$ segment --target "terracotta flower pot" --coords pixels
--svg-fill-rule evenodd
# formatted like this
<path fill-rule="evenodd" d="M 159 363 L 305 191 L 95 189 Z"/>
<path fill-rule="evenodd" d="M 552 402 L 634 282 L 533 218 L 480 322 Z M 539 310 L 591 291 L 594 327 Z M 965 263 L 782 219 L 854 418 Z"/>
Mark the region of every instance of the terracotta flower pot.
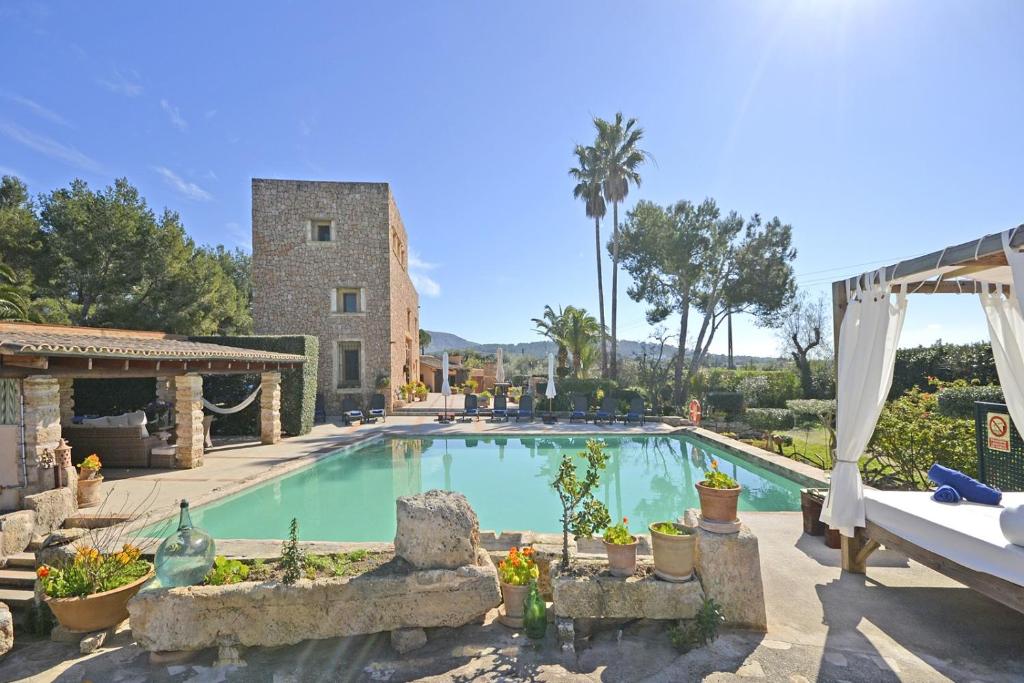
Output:
<path fill-rule="evenodd" d="M 77 485 L 77 495 L 79 507 L 92 507 L 100 504 L 102 498 L 101 493 L 101 486 L 103 479 L 102 475 L 97 475 L 90 478 L 83 479 L 79 479 Z"/>
<path fill-rule="evenodd" d="M 58 598 L 44 597 L 44 601 L 48 604 L 60 624 L 65 628 L 72 631 L 85 632 L 99 631 L 116 625 L 128 618 L 127 603 L 155 573 L 151 566 L 150 571 L 143 577 L 131 583 L 112 590 L 83 597 Z"/>
<path fill-rule="evenodd" d="M 801 506 L 803 521 L 804 533 L 815 536 L 821 536 L 825 534 L 827 527 L 820 519 L 823 506 L 823 499 L 818 489 L 806 489 L 801 489 Z"/>
<path fill-rule="evenodd" d="M 516 628 L 521 628 L 523 623 L 524 611 L 524 604 L 529 591 L 529 585 L 516 585 L 500 583 L 502 597 L 504 604 L 503 609 L 502 622 L 511 627 Z"/>
<path fill-rule="evenodd" d="M 697 538 L 695 530 L 678 523 L 672 523 L 675 528 L 682 533 L 675 535 L 670 535 L 659 532 L 654 529 L 655 523 L 649 526 L 651 537 L 656 576 L 664 580 L 672 582 L 684 582 L 692 579 L 695 560 L 695 554 Z"/>
<path fill-rule="evenodd" d="M 737 508 L 739 495 L 742 487 L 738 487 L 730 489 L 719 489 L 708 487 L 701 482 L 695 485 L 699 495 L 702 515 L 704 519 L 714 522 L 733 523 L 737 518 Z"/>
<path fill-rule="evenodd" d="M 635 537 L 631 537 L 634 541 L 630 544 L 614 544 L 603 541 L 608 560 L 609 568 L 610 573 L 614 576 L 621 577 L 628 577 L 634 575 L 636 568 L 636 561 L 638 542 Z"/>

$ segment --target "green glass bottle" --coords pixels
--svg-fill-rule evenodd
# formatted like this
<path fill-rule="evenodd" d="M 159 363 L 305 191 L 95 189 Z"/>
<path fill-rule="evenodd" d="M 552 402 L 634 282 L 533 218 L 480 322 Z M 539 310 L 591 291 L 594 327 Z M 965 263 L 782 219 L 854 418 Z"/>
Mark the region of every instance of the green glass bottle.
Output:
<path fill-rule="evenodd" d="M 545 637 L 547 626 L 546 604 L 539 592 L 536 580 L 531 580 L 528 594 L 524 601 L 523 623 L 526 634 L 530 639 L 540 640 Z"/>

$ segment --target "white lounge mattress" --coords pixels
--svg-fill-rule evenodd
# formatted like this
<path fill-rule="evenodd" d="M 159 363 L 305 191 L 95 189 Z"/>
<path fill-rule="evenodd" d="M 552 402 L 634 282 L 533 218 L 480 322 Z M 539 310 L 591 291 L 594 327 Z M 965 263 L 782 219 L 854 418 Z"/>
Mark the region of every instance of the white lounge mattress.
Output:
<path fill-rule="evenodd" d="M 1015 584 L 1024 586 L 1024 547 L 1013 545 L 1005 539 L 999 525 L 999 516 L 1003 507 L 962 502 L 958 504 L 943 504 L 932 500 L 929 492 L 880 491 L 872 489 L 864 489 L 867 520 L 916 545 L 971 569 L 993 575 Z M 1024 503 L 1024 492 L 1003 493 L 1003 505 L 1015 505 Z"/>

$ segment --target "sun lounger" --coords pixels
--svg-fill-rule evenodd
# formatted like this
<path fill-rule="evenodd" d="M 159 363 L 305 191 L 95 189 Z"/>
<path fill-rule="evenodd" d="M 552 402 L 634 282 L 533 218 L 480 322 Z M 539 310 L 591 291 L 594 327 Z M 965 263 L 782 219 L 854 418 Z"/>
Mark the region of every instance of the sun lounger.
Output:
<path fill-rule="evenodd" d="M 534 418 L 533 397 L 530 395 L 523 395 L 520 399 L 518 408 L 515 412 L 515 418 L 517 423 L 521 418 L 531 422 Z"/>
<path fill-rule="evenodd" d="M 600 408 L 595 412 L 594 419 L 595 424 L 603 420 L 613 425 L 617 417 L 617 399 L 607 395 L 603 400 Z"/>
<path fill-rule="evenodd" d="M 589 419 L 588 410 L 588 396 L 577 394 L 573 396 L 573 407 L 569 419 L 570 423 L 579 420 L 583 421 L 584 423 Z"/>
<path fill-rule="evenodd" d="M 386 421 L 386 400 L 384 395 L 379 393 L 372 396 L 369 412 L 369 416 L 374 419 L 379 417 L 384 421 Z"/>
<path fill-rule="evenodd" d="M 459 421 L 468 422 L 472 417 L 479 421 L 478 397 L 474 394 L 469 394 L 465 396 L 465 409 Z"/>
<path fill-rule="evenodd" d="M 631 400 L 629 409 L 623 419 L 623 423 L 638 422 L 642 425 L 645 424 L 645 405 L 643 399 L 640 397 L 636 397 Z"/>
<path fill-rule="evenodd" d="M 350 425 L 357 420 L 361 423 L 366 423 L 366 418 L 363 412 L 351 397 L 345 397 L 342 402 L 342 417 L 344 425 Z"/>
<path fill-rule="evenodd" d="M 493 407 L 490 421 L 508 421 L 507 397 L 503 395 L 496 395 L 493 400 Z"/>
<path fill-rule="evenodd" d="M 1024 547 L 1008 543 L 1001 530 L 998 519 L 1003 507 L 966 502 L 951 505 L 933 501 L 930 492 L 882 491 L 865 488 L 866 525 L 853 539 L 843 538 L 843 567 L 849 571 L 864 573 L 868 556 L 880 545 L 901 552 L 916 561 L 944 574 L 993 599 L 1024 613 Z M 1024 493 L 1003 493 L 1003 506 L 1024 504 Z"/>

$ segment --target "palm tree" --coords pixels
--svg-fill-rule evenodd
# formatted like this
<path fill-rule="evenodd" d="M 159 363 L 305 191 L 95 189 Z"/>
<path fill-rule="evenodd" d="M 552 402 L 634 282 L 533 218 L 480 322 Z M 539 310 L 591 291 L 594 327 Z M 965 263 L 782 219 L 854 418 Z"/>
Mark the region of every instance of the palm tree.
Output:
<path fill-rule="evenodd" d="M 536 318 L 532 319 L 538 333 L 555 343 L 557 348 L 557 367 L 562 368 L 568 368 L 568 348 L 565 342 L 566 338 L 564 311 L 560 306 L 557 315 L 550 305 L 546 305 L 542 318 Z"/>
<path fill-rule="evenodd" d="M 563 311 L 561 327 L 564 335 L 564 343 L 572 356 L 573 370 L 573 375 L 576 379 L 581 377 L 585 368 L 586 359 L 593 357 L 593 349 L 603 330 L 596 319 L 583 308 L 569 306 Z"/>
<path fill-rule="evenodd" d="M 619 228 L 618 205 L 627 197 L 630 185 L 640 186 L 641 178 L 637 169 L 648 158 L 648 154 L 638 147 L 644 133 L 634 117 L 624 121 L 622 113 L 617 112 L 613 123 L 600 118 L 593 119 L 598 134 L 596 145 L 604 172 L 602 187 L 605 200 L 613 204 L 613 234 L 611 244 L 613 270 L 612 276 L 611 327 L 610 333 L 611 343 L 610 373 L 612 379 L 617 379 L 617 285 L 618 263 L 618 232 Z"/>
<path fill-rule="evenodd" d="M 577 145 L 574 151 L 577 158 L 577 166 L 570 169 L 569 174 L 577 183 L 573 190 L 574 198 L 584 200 L 586 216 L 594 219 L 598 294 L 599 298 L 599 316 L 602 335 L 600 342 L 601 362 L 601 377 L 608 378 L 608 368 L 607 345 L 602 331 L 606 330 L 604 296 L 602 270 L 602 251 L 600 231 L 600 221 L 606 214 L 606 203 L 603 193 L 604 169 L 599 151 L 593 146 Z"/>
<path fill-rule="evenodd" d="M 0 320 L 13 320 L 22 321 L 27 319 L 27 311 L 28 307 L 27 298 L 15 272 L 10 266 L 0 263 Z"/>

